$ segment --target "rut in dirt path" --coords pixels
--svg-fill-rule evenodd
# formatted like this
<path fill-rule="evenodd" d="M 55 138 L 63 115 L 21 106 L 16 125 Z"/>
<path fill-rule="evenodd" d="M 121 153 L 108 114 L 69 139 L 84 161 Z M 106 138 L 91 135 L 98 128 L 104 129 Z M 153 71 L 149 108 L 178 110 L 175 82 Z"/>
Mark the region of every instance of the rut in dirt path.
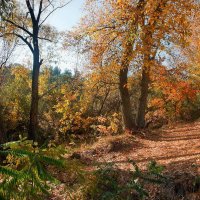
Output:
<path fill-rule="evenodd" d="M 143 139 L 132 136 L 123 135 L 123 136 L 114 137 L 107 143 L 105 138 L 101 140 L 91 149 L 83 152 L 83 156 L 88 159 L 93 163 L 100 164 L 106 163 L 110 163 L 117 164 L 121 169 L 130 168 L 131 166 L 128 161 L 131 160 L 135 161 L 139 166 L 143 168 L 148 162 L 152 160 L 156 160 L 160 164 L 166 165 L 174 163 L 184 163 L 192 165 L 196 165 L 200 164 L 200 122 L 195 122 L 195 123 L 180 125 L 180 124 L 175 127 L 157 130 L 147 135 Z"/>

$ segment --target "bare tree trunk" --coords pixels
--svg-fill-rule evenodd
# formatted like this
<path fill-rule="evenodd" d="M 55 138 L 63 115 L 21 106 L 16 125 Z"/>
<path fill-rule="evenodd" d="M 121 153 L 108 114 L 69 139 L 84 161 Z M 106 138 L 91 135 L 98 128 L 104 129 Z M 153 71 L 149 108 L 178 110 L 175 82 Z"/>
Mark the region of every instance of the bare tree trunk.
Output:
<path fill-rule="evenodd" d="M 123 118 L 124 126 L 125 129 L 134 130 L 136 130 L 137 127 L 136 126 L 135 119 L 133 119 L 131 103 L 130 99 L 130 95 L 128 89 L 128 71 L 132 56 L 133 56 L 133 47 L 135 39 L 133 38 L 127 37 L 127 42 L 125 45 L 124 49 L 124 53 L 122 57 L 120 73 L 119 74 L 119 88 L 121 104 L 121 109 Z M 130 29 L 134 34 L 137 32 L 139 20 L 140 20 L 140 17 L 142 17 L 140 12 L 135 15 L 135 18 L 130 25 Z M 143 0 L 139 0 L 138 2 L 137 9 L 138 11 L 142 11 L 142 10 L 145 5 L 145 1 Z"/>
<path fill-rule="evenodd" d="M 150 80 L 149 73 L 149 68 L 144 67 L 142 71 L 141 89 L 141 92 L 138 105 L 138 108 L 136 122 L 138 128 L 144 128 L 146 124 L 145 120 L 145 116 L 147 107 L 148 100 L 147 102 L 148 96 Z"/>
<path fill-rule="evenodd" d="M 135 128 L 135 123 L 133 119 L 131 104 L 129 91 L 128 88 L 128 70 L 130 63 L 131 58 L 133 51 L 133 42 L 129 41 L 125 46 L 124 53 L 122 57 L 121 66 L 121 68 L 119 74 L 119 89 L 121 105 L 121 109 L 123 120 L 125 130 L 126 129 L 130 130 L 134 130 Z"/>
<path fill-rule="evenodd" d="M 19 19 L 16 14 L 16 19 L 10 19 L 10 17 L 2 17 L 3 21 L 4 21 L 15 27 L 15 29 L 8 33 L 13 35 L 17 37 L 23 41 L 29 48 L 31 51 L 33 55 L 33 66 L 32 83 L 31 106 L 30 115 L 30 119 L 28 135 L 28 139 L 34 140 L 35 141 L 36 140 L 38 124 L 38 103 L 39 97 L 38 93 L 39 77 L 40 67 L 42 63 L 42 60 L 40 60 L 40 51 L 39 47 L 38 40 L 46 40 L 51 41 L 46 38 L 47 37 L 38 37 L 39 35 L 40 29 L 51 14 L 57 10 L 57 9 L 62 8 L 70 3 L 71 1 L 66 2 L 62 5 L 54 6 L 52 1 L 48 1 L 48 4 L 46 5 L 46 1 L 42 0 L 37 1 L 25 0 L 26 5 L 27 9 L 26 19 L 27 20 L 23 21 L 19 14 Z M 48 7 L 52 7 L 52 10 L 47 12 L 45 17 L 41 20 L 41 16 Z M 29 22 L 31 21 L 32 22 L 31 27 L 29 23 Z M 56 1 L 55 0 L 55 5 L 56 5 Z M 36 8 L 38 8 L 37 12 Z M 39 5 L 37 6 L 34 5 Z"/>
<path fill-rule="evenodd" d="M 136 122 L 137 128 L 145 128 L 146 124 L 145 118 L 148 102 L 148 97 L 150 81 L 150 71 L 152 67 L 152 64 L 154 63 L 157 50 L 157 49 L 152 50 L 152 44 L 148 42 L 148 38 L 150 38 L 151 41 L 153 33 L 149 31 L 148 32 L 148 37 L 145 38 L 147 41 L 144 42 L 144 46 L 149 50 L 144 56 L 144 61 L 142 71 L 142 75 L 140 87 L 140 94 L 137 111 Z"/>
<path fill-rule="evenodd" d="M 153 59 L 155 61 L 156 54 L 160 43 L 160 39 L 158 37 L 157 46 L 156 48 L 154 47 L 156 43 L 154 42 L 156 42 L 153 37 L 153 35 L 156 30 L 156 24 L 163 10 L 162 8 L 162 4 L 159 3 L 158 6 L 155 11 L 158 14 L 156 18 L 154 18 L 154 22 L 151 24 L 144 26 L 144 31 L 143 29 L 144 36 L 143 40 L 144 50 L 144 60 L 142 72 L 141 87 L 141 92 L 138 105 L 138 109 L 137 113 L 136 122 L 138 128 L 144 128 L 146 124 L 145 120 L 145 116 L 148 102 L 148 96 L 150 81 L 150 71 Z M 167 5 L 165 1 L 163 6 Z M 143 20 L 145 21 L 145 17 Z"/>
<path fill-rule="evenodd" d="M 32 84 L 32 88 L 31 101 L 30 120 L 29 126 L 28 139 L 33 140 L 33 141 L 37 140 L 38 122 L 38 112 L 39 90 L 39 79 L 40 65 L 41 65 L 39 48 L 38 41 L 38 30 L 39 30 L 37 22 L 33 26 L 33 44 L 34 48 L 33 53 L 33 65 Z"/>
<path fill-rule="evenodd" d="M 33 73 L 32 76 L 32 86 L 31 103 L 30 118 L 29 129 L 29 133 L 28 138 L 31 140 L 36 140 L 36 136 L 38 127 L 38 103 L 39 97 L 38 93 L 39 83 L 39 75 L 40 65 L 39 60 L 37 55 L 34 55 Z"/>
<path fill-rule="evenodd" d="M 119 88 L 121 104 L 121 109 L 123 120 L 125 130 L 126 129 L 131 130 L 135 129 L 134 121 L 133 119 L 131 106 L 130 99 L 130 95 L 127 87 L 128 79 L 127 75 L 128 73 L 128 68 L 125 68 L 120 70 L 119 79 L 120 79 L 119 84 Z"/>

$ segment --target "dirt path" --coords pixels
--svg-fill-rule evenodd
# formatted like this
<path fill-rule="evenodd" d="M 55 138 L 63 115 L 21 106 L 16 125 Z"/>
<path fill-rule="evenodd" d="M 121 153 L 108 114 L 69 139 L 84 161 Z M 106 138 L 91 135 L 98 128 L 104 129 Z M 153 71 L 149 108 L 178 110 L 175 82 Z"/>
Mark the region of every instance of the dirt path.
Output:
<path fill-rule="evenodd" d="M 159 164 L 165 166 L 164 175 L 171 178 L 170 184 L 161 186 L 149 185 L 147 189 L 149 192 L 150 196 L 147 200 L 200 200 L 200 182 L 196 184 L 196 178 L 200 176 L 200 122 L 194 122 L 196 123 L 185 124 L 181 124 L 163 129 L 156 130 L 147 134 L 142 137 L 135 137 L 134 135 L 126 134 L 118 136 L 109 136 L 100 138 L 97 142 L 92 145 L 87 145 L 83 147 L 77 152 L 75 157 L 86 165 L 86 170 L 93 170 L 102 164 L 111 163 L 115 164 L 122 171 L 132 169 L 134 167 L 130 164 L 129 160 L 135 161 L 140 168 L 141 169 L 145 169 L 149 161 L 154 160 Z M 53 193 L 51 200 L 58 200 L 69 199 L 59 194 L 59 191 L 63 191 L 60 185 Z M 66 181 L 69 177 L 63 173 L 62 177 L 66 177 Z"/>
<path fill-rule="evenodd" d="M 181 125 L 177 125 L 174 127 L 158 130 L 145 135 L 143 138 L 138 138 L 130 135 L 126 135 L 107 138 L 103 138 L 101 139 L 89 149 L 82 152 L 82 155 L 89 164 L 93 163 L 98 164 L 111 162 L 117 164 L 121 168 L 130 168 L 130 163 L 129 165 L 128 160 L 132 160 L 136 162 L 139 166 L 143 168 L 148 161 L 155 160 L 160 164 L 165 165 L 179 165 L 196 166 L 200 164 L 200 122 L 196 122 L 194 123 Z"/>

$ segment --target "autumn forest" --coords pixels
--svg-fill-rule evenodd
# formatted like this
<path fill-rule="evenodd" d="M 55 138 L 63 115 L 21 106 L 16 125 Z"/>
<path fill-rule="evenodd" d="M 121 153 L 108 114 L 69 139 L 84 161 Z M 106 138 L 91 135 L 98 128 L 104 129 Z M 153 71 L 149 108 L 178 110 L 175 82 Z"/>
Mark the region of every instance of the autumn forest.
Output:
<path fill-rule="evenodd" d="M 30 200 L 34 199 L 59 200 L 200 200 L 200 39 L 200 0 L 82 0 L 27 0 L 0 0 L 0 200 Z M 68 28 L 70 22 L 62 16 L 55 22 L 61 26 L 62 30 L 51 24 L 51 17 L 68 12 L 73 15 L 73 9 L 81 3 L 81 17 L 72 28 Z M 78 14 L 74 13 L 71 20 Z"/>

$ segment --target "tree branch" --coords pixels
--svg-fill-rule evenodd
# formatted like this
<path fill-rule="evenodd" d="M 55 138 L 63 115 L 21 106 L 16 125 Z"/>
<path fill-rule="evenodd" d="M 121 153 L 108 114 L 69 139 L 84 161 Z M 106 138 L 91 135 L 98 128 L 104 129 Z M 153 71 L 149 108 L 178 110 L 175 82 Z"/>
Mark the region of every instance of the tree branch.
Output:
<path fill-rule="evenodd" d="M 13 25 L 17 28 L 21 29 L 22 30 L 32 37 L 33 34 L 25 28 L 24 27 L 19 25 L 12 21 L 8 19 L 5 19 L 3 20 Z"/>
<path fill-rule="evenodd" d="M 41 66 L 43 62 L 43 59 L 41 59 L 39 63 L 40 65 Z"/>
<path fill-rule="evenodd" d="M 40 0 L 40 4 L 37 18 L 37 19 L 38 24 L 41 16 L 43 3 L 43 0 Z"/>
<path fill-rule="evenodd" d="M 33 23 L 33 25 L 36 21 L 34 13 L 33 8 L 32 8 L 29 0 L 26 0 L 26 4 L 28 9 L 31 16 L 31 18 Z"/>
<path fill-rule="evenodd" d="M 53 41 L 47 38 L 39 37 L 38 35 L 38 39 L 43 40 L 45 40 L 49 42 L 51 42 Z"/>
<path fill-rule="evenodd" d="M 39 27 L 47 20 L 50 15 L 58 9 L 60 9 L 64 7 L 73 1 L 74 0 L 71 0 L 69 1 L 63 5 L 61 6 L 59 6 L 53 9 L 44 19 L 45 20 L 41 20 L 43 21 L 39 24 Z"/>
<path fill-rule="evenodd" d="M 34 52 L 34 50 L 30 42 L 27 41 L 27 39 L 20 35 L 16 33 L 12 33 L 15 35 L 20 38 L 23 42 L 27 44 L 30 49 L 33 54 Z"/>
<path fill-rule="evenodd" d="M 52 5 L 53 0 L 52 1 L 48 0 L 49 4 L 45 7 L 42 9 L 41 14 L 43 12 L 47 9 L 48 9 L 49 6 L 52 6 L 54 9 L 53 3 Z"/>

